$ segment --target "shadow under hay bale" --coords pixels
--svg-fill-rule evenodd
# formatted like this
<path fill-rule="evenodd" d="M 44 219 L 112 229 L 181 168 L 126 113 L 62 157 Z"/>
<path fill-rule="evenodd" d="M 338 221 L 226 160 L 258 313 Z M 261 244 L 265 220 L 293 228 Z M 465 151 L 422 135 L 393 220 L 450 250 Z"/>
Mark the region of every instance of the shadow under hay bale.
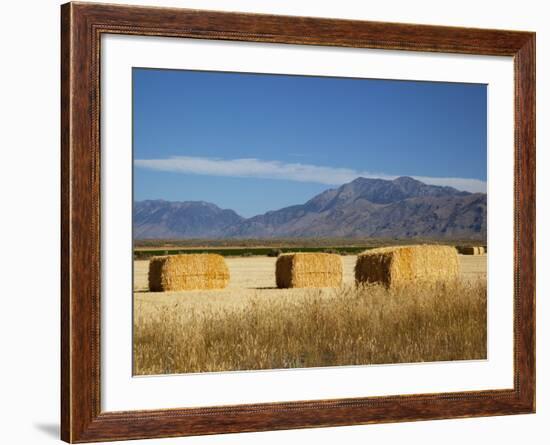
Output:
<path fill-rule="evenodd" d="M 425 284 L 456 281 L 459 276 L 458 254 L 454 247 L 425 245 L 414 245 L 412 246 L 402 246 L 378 248 L 367 251 L 358 256 L 355 267 L 355 279 L 357 285 L 368 284 L 381 284 L 387 287 L 391 287 L 415 284 Z"/>
<path fill-rule="evenodd" d="M 278 288 L 301 288 L 310 287 L 314 288 L 331 287 L 338 287 L 342 284 L 343 274 L 343 268 L 342 261 L 339 255 L 324 253 L 289 253 L 280 255 L 276 262 L 276 283 Z"/>
<path fill-rule="evenodd" d="M 463 255 L 481 255 L 485 254 L 485 248 L 482 246 L 457 246 L 456 248 L 458 252 L 459 253 Z"/>
<path fill-rule="evenodd" d="M 229 282 L 229 270 L 223 257 L 217 254 L 182 254 L 178 255 L 159 256 L 151 258 L 149 265 L 149 273 L 148 278 L 150 291 L 155 292 L 190 290 L 196 290 L 219 289 L 225 288 Z"/>

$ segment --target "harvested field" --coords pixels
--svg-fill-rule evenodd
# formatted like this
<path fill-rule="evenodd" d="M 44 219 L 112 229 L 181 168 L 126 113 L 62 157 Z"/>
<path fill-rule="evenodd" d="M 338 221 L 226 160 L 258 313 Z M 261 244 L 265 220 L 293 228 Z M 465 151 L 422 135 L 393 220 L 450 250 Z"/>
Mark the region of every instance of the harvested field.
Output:
<path fill-rule="evenodd" d="M 170 292 L 159 294 L 149 294 L 156 299 L 181 295 L 188 297 L 192 295 L 202 296 L 206 295 L 224 295 L 228 297 L 241 294 L 240 290 L 252 290 L 256 289 L 269 292 L 274 291 L 277 295 L 283 292 L 301 293 L 301 290 L 280 290 L 276 289 L 275 272 L 276 258 L 266 257 L 232 257 L 224 259 L 229 269 L 231 278 L 226 289 L 219 291 L 196 291 Z M 485 279 L 487 271 L 487 256 L 472 256 L 458 255 L 460 278 L 470 280 L 481 278 Z M 149 260 L 136 260 L 134 264 L 134 289 L 138 298 L 148 295 L 148 286 L 147 279 Z M 342 257 L 343 271 L 343 284 L 354 284 L 354 268 L 357 256 L 350 255 Z"/>
<path fill-rule="evenodd" d="M 471 256 L 467 256 L 459 255 L 460 272 L 460 276 L 462 280 L 472 280 L 481 279 L 486 280 L 487 270 L 487 255 Z"/>
<path fill-rule="evenodd" d="M 355 256 L 343 256 L 343 286 L 336 289 L 277 289 L 275 279 L 275 258 L 262 257 L 226 258 L 231 277 L 228 287 L 222 290 L 187 291 L 155 293 L 148 292 L 147 275 L 149 261 L 135 261 L 134 371 L 138 375 L 297 367 L 471 359 L 486 358 L 486 256 L 459 256 L 461 281 L 456 286 L 431 289 L 415 287 L 405 295 L 389 292 L 378 285 L 356 290 L 354 283 Z"/>

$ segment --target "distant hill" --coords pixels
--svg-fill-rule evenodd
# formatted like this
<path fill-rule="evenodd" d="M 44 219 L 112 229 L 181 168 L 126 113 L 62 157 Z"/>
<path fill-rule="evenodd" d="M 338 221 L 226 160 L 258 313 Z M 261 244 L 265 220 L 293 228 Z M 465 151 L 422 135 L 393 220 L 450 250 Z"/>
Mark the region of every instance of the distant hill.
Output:
<path fill-rule="evenodd" d="M 460 191 L 450 187 L 428 185 L 409 177 L 401 177 L 394 180 L 360 178 L 334 189 L 330 189 L 314 197 L 304 204 L 284 208 L 246 219 L 231 210 L 223 210 L 213 204 L 192 202 L 143 201 L 135 203 L 134 216 L 134 235 L 136 239 L 154 238 L 278 238 L 301 237 L 357 237 L 408 238 L 412 237 L 439 238 L 486 239 L 486 219 L 487 199 L 486 194 Z"/>
<path fill-rule="evenodd" d="M 224 210 L 213 204 L 201 201 L 173 202 L 161 200 L 148 200 L 134 203 L 134 239 L 162 239 L 197 238 L 219 238 L 230 228 L 241 223 L 245 219 L 232 210 Z"/>

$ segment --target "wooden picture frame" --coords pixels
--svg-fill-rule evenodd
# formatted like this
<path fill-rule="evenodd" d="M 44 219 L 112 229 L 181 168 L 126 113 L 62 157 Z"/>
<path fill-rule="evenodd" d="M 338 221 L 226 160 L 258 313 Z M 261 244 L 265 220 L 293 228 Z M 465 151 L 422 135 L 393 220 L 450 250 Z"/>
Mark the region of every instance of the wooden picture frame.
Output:
<path fill-rule="evenodd" d="M 70 443 L 329 426 L 530 413 L 535 412 L 535 33 L 525 32 L 311 18 L 83 3 L 68 3 L 61 6 L 61 171 L 62 227 L 61 262 L 61 437 Z M 514 349 L 514 389 L 272 403 L 180 409 L 120 412 L 102 412 L 100 402 L 100 198 L 100 38 L 104 33 L 201 39 L 211 39 L 294 44 L 507 56 L 514 57 L 515 83 Z"/>

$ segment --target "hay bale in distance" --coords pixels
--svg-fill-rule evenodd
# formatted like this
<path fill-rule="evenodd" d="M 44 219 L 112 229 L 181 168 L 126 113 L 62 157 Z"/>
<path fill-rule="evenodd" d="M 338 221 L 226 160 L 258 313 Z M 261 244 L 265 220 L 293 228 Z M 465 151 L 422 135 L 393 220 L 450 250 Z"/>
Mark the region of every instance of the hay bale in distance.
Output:
<path fill-rule="evenodd" d="M 418 283 L 431 283 L 455 281 L 459 276 L 459 267 L 457 250 L 453 247 L 434 245 L 413 245 L 411 246 L 402 246 L 378 248 L 366 251 L 358 256 L 355 267 L 355 280 L 358 285 L 371 283 L 383 285 L 387 287 Z"/>
<path fill-rule="evenodd" d="M 158 256 L 151 258 L 149 265 L 149 274 L 148 278 L 150 291 L 155 292 L 190 290 L 222 289 L 226 287 L 229 281 L 229 270 L 223 257 L 217 254 L 180 254 L 176 255 Z"/>
<path fill-rule="evenodd" d="M 343 274 L 343 267 L 341 258 L 338 254 L 320 253 L 289 253 L 278 256 L 276 263 L 276 283 L 278 288 L 306 288 L 338 287 L 342 284 Z"/>
<path fill-rule="evenodd" d="M 476 247 L 472 246 L 457 246 L 458 253 L 459 253 L 463 255 L 476 255 L 477 253 L 477 251 Z"/>
<path fill-rule="evenodd" d="M 485 252 L 485 248 L 482 246 L 457 246 L 456 248 L 458 252 L 459 253 L 465 255 L 483 255 Z"/>

